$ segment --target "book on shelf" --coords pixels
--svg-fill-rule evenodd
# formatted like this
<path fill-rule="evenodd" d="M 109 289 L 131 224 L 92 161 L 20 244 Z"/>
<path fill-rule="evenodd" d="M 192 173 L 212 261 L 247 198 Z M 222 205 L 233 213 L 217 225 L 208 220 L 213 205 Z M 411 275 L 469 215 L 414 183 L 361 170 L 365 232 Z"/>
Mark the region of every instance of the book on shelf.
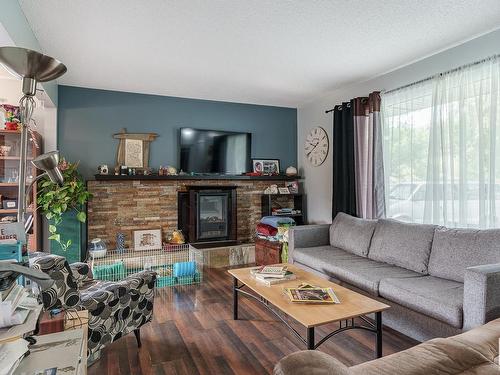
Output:
<path fill-rule="evenodd" d="M 306 284 L 303 284 L 298 287 L 294 288 L 284 288 L 284 292 L 292 302 L 299 303 L 327 304 L 337 304 L 341 302 L 335 293 L 332 288 L 323 288 L 310 285 Z"/>

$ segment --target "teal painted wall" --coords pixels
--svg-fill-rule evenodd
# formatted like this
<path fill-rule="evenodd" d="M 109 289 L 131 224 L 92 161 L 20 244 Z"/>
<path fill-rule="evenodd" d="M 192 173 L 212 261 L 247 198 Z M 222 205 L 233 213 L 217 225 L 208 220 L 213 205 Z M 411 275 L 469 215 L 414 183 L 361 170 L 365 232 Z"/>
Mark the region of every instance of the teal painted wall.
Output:
<path fill-rule="evenodd" d="M 17 0 L 2 0 L 0 12 L 0 22 L 3 26 L 16 46 L 26 48 L 37 51 L 42 52 L 40 45 L 33 32 Z M 49 82 L 41 84 L 41 85 L 56 107 L 57 105 L 58 88 L 56 82 Z"/>
<path fill-rule="evenodd" d="M 153 132 L 160 135 L 151 145 L 150 154 L 150 166 L 157 168 L 161 165 L 172 165 L 178 168 L 178 129 L 182 127 L 249 132 L 252 133 L 252 158 L 280 158 L 282 171 L 289 165 L 297 166 L 297 111 L 293 108 L 276 107 L 150 95 L 90 89 L 67 86 L 59 86 L 58 123 L 58 147 L 61 154 L 71 161 L 80 161 L 80 171 L 88 178 L 95 174 L 98 165 L 103 164 L 114 166 L 118 141 L 112 138 L 112 134 L 119 132 L 124 127 L 130 132 Z"/>

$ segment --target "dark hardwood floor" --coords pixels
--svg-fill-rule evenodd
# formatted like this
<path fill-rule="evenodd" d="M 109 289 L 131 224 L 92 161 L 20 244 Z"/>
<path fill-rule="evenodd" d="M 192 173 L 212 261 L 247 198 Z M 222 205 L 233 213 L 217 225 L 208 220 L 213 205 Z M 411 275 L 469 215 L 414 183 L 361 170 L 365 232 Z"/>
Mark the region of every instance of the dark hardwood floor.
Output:
<path fill-rule="evenodd" d="M 154 320 L 141 328 L 142 348 L 138 349 L 133 332 L 105 348 L 99 361 L 89 368 L 89 375 L 162 374 L 270 374 L 276 362 L 285 355 L 304 349 L 304 345 L 280 322 L 275 317 L 256 301 L 240 296 L 239 321 L 232 321 L 232 279 L 225 269 L 204 269 L 204 281 L 199 285 L 165 288 L 158 291 L 155 299 Z M 374 337 L 372 333 L 359 330 L 354 330 L 341 333 L 320 346 L 320 350 L 332 355 L 347 365 L 357 364 L 374 358 Z M 414 346 L 417 342 L 390 329 L 384 329 L 383 352 L 387 355 Z M 316 336 L 317 340 L 336 327 L 335 323 L 317 330 Z"/>

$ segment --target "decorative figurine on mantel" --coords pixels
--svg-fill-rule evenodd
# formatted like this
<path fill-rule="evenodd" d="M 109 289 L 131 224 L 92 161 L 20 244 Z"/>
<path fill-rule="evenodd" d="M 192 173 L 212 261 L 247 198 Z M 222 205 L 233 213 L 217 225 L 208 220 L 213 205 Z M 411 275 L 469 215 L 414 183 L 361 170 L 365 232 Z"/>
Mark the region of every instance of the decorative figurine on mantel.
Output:
<path fill-rule="evenodd" d="M 125 234 L 121 232 L 118 232 L 116 235 L 116 251 L 120 254 L 124 253 L 125 251 Z"/>
<path fill-rule="evenodd" d="M 288 166 L 290 167 L 287 167 L 286 171 L 286 175 L 291 177 L 292 176 L 296 176 L 297 174 L 297 168 L 293 166 Z"/>
<path fill-rule="evenodd" d="M 120 133 L 114 134 L 112 138 L 119 139 L 119 144 L 117 149 L 116 162 L 116 166 L 125 166 L 138 170 L 146 170 L 149 166 L 149 150 L 150 144 L 159 135 L 155 133 L 127 133 L 125 128 L 123 128 Z"/>

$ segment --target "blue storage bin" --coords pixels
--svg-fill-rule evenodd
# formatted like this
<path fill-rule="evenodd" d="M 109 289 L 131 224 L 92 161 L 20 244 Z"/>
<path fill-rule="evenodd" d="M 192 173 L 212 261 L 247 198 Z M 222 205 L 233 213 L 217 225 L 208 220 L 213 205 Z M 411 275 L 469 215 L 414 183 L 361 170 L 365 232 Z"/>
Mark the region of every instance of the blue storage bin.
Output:
<path fill-rule="evenodd" d="M 189 262 L 184 262 L 174 263 L 173 270 L 173 277 L 194 276 L 196 273 L 196 263 L 193 261 Z"/>
<path fill-rule="evenodd" d="M 19 262 L 22 261 L 22 245 L 19 241 L 15 244 L 0 244 L 0 260 L 8 260 L 13 259 Z"/>

